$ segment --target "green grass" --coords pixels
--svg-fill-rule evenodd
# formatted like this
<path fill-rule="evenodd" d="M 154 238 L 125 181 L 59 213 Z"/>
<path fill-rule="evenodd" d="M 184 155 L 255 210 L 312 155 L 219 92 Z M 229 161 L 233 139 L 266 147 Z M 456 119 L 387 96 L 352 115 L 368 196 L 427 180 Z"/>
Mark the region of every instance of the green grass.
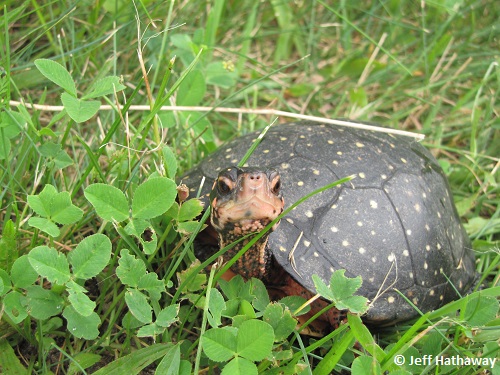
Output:
<path fill-rule="evenodd" d="M 140 373 L 147 365 L 149 373 L 188 373 L 196 368 L 209 374 L 232 362 L 268 374 L 325 374 L 343 369 L 355 374 L 391 372 L 395 374 L 427 373 L 474 374 L 490 368 L 482 365 L 443 366 L 396 366 L 396 355 L 415 356 L 498 357 L 499 236 L 500 228 L 498 181 L 500 130 L 499 108 L 500 76 L 498 47 L 500 11 L 495 1 L 419 1 L 328 2 L 244 1 L 135 2 L 92 2 L 34 1 L 22 3 L 6 0 L 0 12 L 0 216 L 2 235 L 0 242 L 0 370 L 8 374 L 83 373 Z M 186 106 L 211 106 L 249 109 L 266 108 L 331 118 L 347 117 L 426 134 L 425 141 L 447 173 L 460 216 L 473 242 L 484 289 L 412 322 L 380 330 L 373 336 L 354 314 L 345 325 L 318 340 L 299 335 L 292 328 L 281 336 L 261 323 L 243 324 L 237 320 L 217 333 L 207 333 L 219 324 L 216 311 L 241 301 L 238 313 L 254 319 L 269 313 L 272 321 L 290 321 L 289 311 L 266 307 L 266 293 L 260 289 L 258 309 L 243 298 L 249 285 L 239 281 L 221 287 L 224 295 L 210 286 L 215 273 L 201 274 L 191 252 L 192 232 L 200 228 L 192 219 L 200 211 L 195 202 L 163 209 L 161 200 L 151 208 L 142 198 L 159 186 L 167 186 L 224 141 L 271 123 L 271 115 L 160 111 L 162 105 L 174 104 Z M 212 361 L 200 350 L 200 335 L 204 332 L 206 346 L 211 336 L 239 332 L 257 333 L 257 349 Z M 77 89 L 46 78 L 34 65 L 41 59 L 55 60 L 69 72 Z M 62 212 L 59 216 L 36 211 L 33 203 L 48 184 L 54 186 Z M 103 240 L 90 271 L 72 253 L 98 239 Z M 79 104 L 62 111 L 32 109 L 29 104 L 59 106 L 65 90 Z M 87 111 L 78 106 L 93 100 L 112 106 L 114 110 Z M 111 75 L 116 88 L 105 91 L 95 95 L 96 82 Z M 123 213 L 131 219 L 116 220 L 99 209 L 107 206 L 116 215 Z M 46 262 L 51 266 L 37 274 L 29 267 L 34 262 Z M 258 352 L 271 344 L 274 358 Z M 147 111 L 129 109 L 131 105 L 147 105 Z M 9 100 L 26 102 L 27 106 L 11 106 Z M 76 306 L 88 315 L 75 313 Z M 498 363 L 492 373 L 500 374 Z"/>

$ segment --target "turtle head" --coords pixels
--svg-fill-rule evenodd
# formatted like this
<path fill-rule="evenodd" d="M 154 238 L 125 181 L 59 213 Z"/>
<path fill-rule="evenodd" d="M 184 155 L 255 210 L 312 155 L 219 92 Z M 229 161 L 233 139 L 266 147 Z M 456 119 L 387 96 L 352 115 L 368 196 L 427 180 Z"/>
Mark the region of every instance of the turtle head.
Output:
<path fill-rule="evenodd" d="M 248 234 L 259 232 L 283 212 L 284 202 L 281 190 L 281 182 L 279 173 L 273 169 L 229 167 L 221 171 L 215 181 L 210 197 L 211 207 L 211 224 L 218 233 L 220 246 L 223 247 Z M 246 278 L 254 277 L 265 278 L 269 264 L 270 256 L 267 246 L 268 232 L 233 265 L 232 270 Z M 252 238 L 249 237 L 227 252 L 224 257 L 228 261 Z M 275 223 L 271 230 L 275 230 L 279 223 Z"/>

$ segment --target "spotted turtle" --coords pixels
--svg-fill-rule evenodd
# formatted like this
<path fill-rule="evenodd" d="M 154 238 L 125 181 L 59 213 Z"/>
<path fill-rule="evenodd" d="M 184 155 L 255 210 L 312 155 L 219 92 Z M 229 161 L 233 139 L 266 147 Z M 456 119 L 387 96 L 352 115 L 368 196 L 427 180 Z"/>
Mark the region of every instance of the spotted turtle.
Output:
<path fill-rule="evenodd" d="M 395 290 L 400 292 L 423 312 L 433 310 L 469 291 L 476 280 L 474 257 L 469 239 L 459 219 L 444 172 L 432 154 L 412 137 L 362 129 L 307 122 L 298 122 L 271 127 L 243 168 L 235 167 L 258 136 L 258 132 L 245 135 L 228 143 L 209 156 L 182 179 L 192 192 L 198 191 L 202 177 L 207 178 L 200 197 L 208 203 L 210 199 L 210 192 L 215 181 L 212 197 L 212 223 L 219 233 L 221 246 L 230 243 L 246 232 L 258 231 L 281 212 L 283 197 L 287 207 L 305 195 L 343 177 L 355 175 L 353 180 L 313 196 L 286 215 L 276 229 L 250 250 L 231 268 L 245 277 L 259 276 L 268 284 L 279 283 L 285 273 L 290 283 L 295 283 L 315 294 L 315 289 L 311 276 L 316 273 L 327 285 L 334 270 L 345 269 L 348 277 L 362 276 L 363 284 L 358 293 L 372 301 L 364 320 L 370 323 L 389 324 L 414 318 L 419 312 Z M 265 190 L 257 194 L 259 179 L 266 184 Z M 228 260 L 242 246 L 225 255 Z M 206 252 L 206 246 L 197 251 Z"/>

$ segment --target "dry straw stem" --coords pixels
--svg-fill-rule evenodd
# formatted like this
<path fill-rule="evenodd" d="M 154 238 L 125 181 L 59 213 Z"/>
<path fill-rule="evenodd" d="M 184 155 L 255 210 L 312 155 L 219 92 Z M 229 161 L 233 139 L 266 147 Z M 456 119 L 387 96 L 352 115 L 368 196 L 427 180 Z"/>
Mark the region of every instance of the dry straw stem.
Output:
<path fill-rule="evenodd" d="M 303 120 L 313 121 L 348 127 L 406 136 L 414 138 L 419 141 L 424 139 L 425 135 L 406 131 L 381 127 L 351 121 L 335 119 L 331 119 L 315 116 L 306 115 L 271 109 L 253 109 L 239 108 L 217 107 L 191 106 L 162 106 L 160 111 L 176 111 L 181 112 L 185 111 L 231 113 L 240 114 L 268 115 L 285 117 Z M 44 111 L 59 112 L 63 110 L 64 106 L 39 105 L 10 100 L 10 105 L 14 107 L 22 105 L 29 109 Z M 151 111 L 150 105 L 131 105 L 128 110 L 135 111 Z M 101 105 L 100 110 L 103 111 L 121 109 L 110 105 Z"/>

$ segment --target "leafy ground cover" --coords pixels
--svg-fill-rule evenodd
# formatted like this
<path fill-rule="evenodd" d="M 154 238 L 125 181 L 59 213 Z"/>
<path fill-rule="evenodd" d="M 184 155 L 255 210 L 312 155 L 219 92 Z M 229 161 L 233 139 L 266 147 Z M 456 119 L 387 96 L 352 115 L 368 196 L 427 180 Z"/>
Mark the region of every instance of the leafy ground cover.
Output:
<path fill-rule="evenodd" d="M 280 1 L 111 1 L 42 1 L 20 2 L 5 0 L 0 13 L 0 191 L 1 196 L 0 283 L 0 372 L 11 374 L 141 373 L 174 374 L 204 373 L 251 374 L 325 374 L 342 371 L 355 374 L 500 373 L 500 364 L 490 365 L 499 355 L 500 322 L 498 312 L 499 227 L 498 190 L 499 146 L 499 10 L 494 1 Z M 332 118 L 341 117 L 378 122 L 387 126 L 421 132 L 448 175 L 457 207 L 472 240 L 483 288 L 413 322 L 369 332 L 357 313 L 350 314 L 347 323 L 321 338 L 301 335 L 294 319 L 303 301 L 293 298 L 272 302 L 260 281 L 219 280 L 216 267 L 204 274 L 192 251 L 193 238 L 203 225 L 195 219 L 202 210 L 196 198 L 176 200 L 178 177 L 224 141 L 271 123 L 275 117 L 257 110 L 270 109 Z M 462 363 L 411 360 L 411 358 L 479 358 L 481 361 Z M 220 110 L 164 110 L 171 105 L 216 107 Z M 360 282 L 335 275 L 353 291 Z M 340 304 L 350 297 L 342 293 L 331 298 Z M 339 292 L 322 287 L 326 294 Z M 237 108 L 230 114 L 220 109 Z"/>

